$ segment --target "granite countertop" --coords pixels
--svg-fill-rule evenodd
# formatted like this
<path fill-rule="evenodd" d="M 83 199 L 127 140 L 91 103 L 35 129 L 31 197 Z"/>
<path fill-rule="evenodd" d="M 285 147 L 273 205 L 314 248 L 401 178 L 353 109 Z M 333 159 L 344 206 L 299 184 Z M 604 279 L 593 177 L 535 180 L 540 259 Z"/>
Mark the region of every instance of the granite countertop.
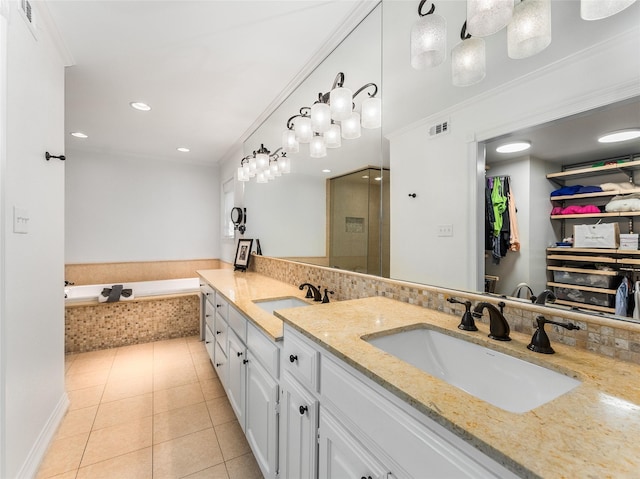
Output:
<path fill-rule="evenodd" d="M 382 297 L 371 297 L 306 307 L 279 310 L 276 314 L 285 322 L 432 419 L 444 426 L 523 477 L 585 477 L 604 478 L 640 477 L 640 366 L 608 358 L 553 342 L 556 354 L 548 355 L 530 352 L 526 347 L 531 336 L 512 331 L 510 343 L 488 339 L 488 326 L 477 321 L 479 332 L 458 331 L 459 317 Z M 427 327 L 465 339 L 577 378 L 582 384 L 558 398 L 522 414 L 508 412 L 468 394 L 372 346 L 360 338 L 390 331 L 412 329 L 418 327 Z M 282 321 L 258 307 L 252 301 L 293 296 L 303 298 L 302 292 L 294 286 L 254 273 L 237 273 L 227 270 L 197 271 L 202 278 L 218 290 L 274 340 L 282 339 Z"/>

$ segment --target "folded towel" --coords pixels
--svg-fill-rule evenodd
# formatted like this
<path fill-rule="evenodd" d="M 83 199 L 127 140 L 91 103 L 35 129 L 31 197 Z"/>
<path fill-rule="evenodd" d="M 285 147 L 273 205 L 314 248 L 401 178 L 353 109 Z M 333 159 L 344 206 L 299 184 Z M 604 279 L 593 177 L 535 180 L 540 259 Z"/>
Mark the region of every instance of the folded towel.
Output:
<path fill-rule="evenodd" d="M 628 190 L 638 188 L 635 184 L 628 182 L 622 182 L 620 183 L 605 183 L 600 185 L 603 191 L 613 191 Z"/>
<path fill-rule="evenodd" d="M 559 196 L 572 195 L 577 193 L 583 186 L 581 185 L 575 185 L 571 186 L 565 186 L 552 192 L 551 192 L 550 196 Z"/>
<path fill-rule="evenodd" d="M 580 188 L 577 192 L 577 194 L 593 193 L 597 192 L 601 192 L 603 191 L 601 187 L 599 186 L 593 185 L 591 186 L 584 186 Z"/>

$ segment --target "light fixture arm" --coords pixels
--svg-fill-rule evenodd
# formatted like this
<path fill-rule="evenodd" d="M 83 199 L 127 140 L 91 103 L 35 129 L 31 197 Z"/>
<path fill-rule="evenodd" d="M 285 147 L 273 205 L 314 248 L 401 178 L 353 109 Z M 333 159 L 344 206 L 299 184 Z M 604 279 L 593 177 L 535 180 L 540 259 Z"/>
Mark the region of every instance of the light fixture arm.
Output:
<path fill-rule="evenodd" d="M 373 93 L 368 93 L 369 98 L 370 97 L 375 97 L 378 91 L 378 86 L 374 83 L 367 83 L 361 87 L 354 93 L 352 97 L 354 98 L 360 93 L 367 88 L 371 87 L 375 88 L 374 89 Z"/>
<path fill-rule="evenodd" d="M 467 32 L 467 24 L 466 20 L 463 24 L 461 31 L 460 37 L 463 41 L 472 37 L 472 35 L 468 33 Z"/>
<path fill-rule="evenodd" d="M 299 114 L 297 114 L 289 118 L 286 125 L 289 130 L 293 129 L 294 125 L 292 122 L 295 118 L 302 117 L 310 117 L 310 107 L 301 107 L 299 111 Z"/>
<path fill-rule="evenodd" d="M 435 13 L 435 5 L 433 2 L 429 11 L 425 13 L 422 13 L 422 9 L 424 5 L 426 2 L 426 0 L 421 0 L 419 5 L 418 8 L 418 15 L 421 17 L 431 14 Z"/>
<path fill-rule="evenodd" d="M 256 151 L 254 151 L 254 155 L 257 154 L 263 154 L 270 155 L 270 151 L 264 147 L 264 144 L 261 144 L 261 148 Z"/>
<path fill-rule="evenodd" d="M 343 72 L 339 72 L 336 76 L 333 84 L 332 89 L 334 89 L 337 87 L 343 87 L 344 83 L 345 77 Z"/>

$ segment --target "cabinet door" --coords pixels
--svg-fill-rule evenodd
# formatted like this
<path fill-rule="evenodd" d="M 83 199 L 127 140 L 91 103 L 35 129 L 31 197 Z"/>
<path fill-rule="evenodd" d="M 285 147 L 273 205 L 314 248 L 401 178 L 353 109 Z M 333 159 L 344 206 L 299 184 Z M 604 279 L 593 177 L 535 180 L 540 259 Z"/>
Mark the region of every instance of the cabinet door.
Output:
<path fill-rule="evenodd" d="M 228 399 L 236 415 L 240 425 L 244 432 L 245 428 L 245 404 L 246 382 L 246 348 L 232 329 L 228 329 L 228 379 L 226 387 Z"/>
<path fill-rule="evenodd" d="M 205 325 L 204 337 L 206 350 L 212 363 L 214 362 L 214 358 L 215 338 L 209 326 Z"/>
<path fill-rule="evenodd" d="M 277 409 L 278 399 L 278 384 L 259 363 L 250 351 L 246 370 L 247 380 L 246 427 L 245 434 L 263 474 L 264 478 L 275 478 L 278 465 L 278 413 Z"/>
<path fill-rule="evenodd" d="M 317 446 L 317 427 L 318 401 L 286 371 L 281 384 L 280 452 L 280 474 L 283 479 L 292 479 L 305 478 L 312 479 L 316 478 Z"/>
<path fill-rule="evenodd" d="M 228 381 L 228 363 L 226 353 L 217 341 L 215 341 L 214 346 L 214 358 L 213 362 L 215 369 L 217 375 L 220 381 L 225 388 L 225 391 Z"/>
<path fill-rule="evenodd" d="M 393 476 L 375 459 L 373 455 L 350 434 L 326 409 L 321 407 L 318 433 L 319 443 L 319 479 L 345 479 L 349 478 L 358 479 L 362 478 L 371 479 L 386 479 Z"/>

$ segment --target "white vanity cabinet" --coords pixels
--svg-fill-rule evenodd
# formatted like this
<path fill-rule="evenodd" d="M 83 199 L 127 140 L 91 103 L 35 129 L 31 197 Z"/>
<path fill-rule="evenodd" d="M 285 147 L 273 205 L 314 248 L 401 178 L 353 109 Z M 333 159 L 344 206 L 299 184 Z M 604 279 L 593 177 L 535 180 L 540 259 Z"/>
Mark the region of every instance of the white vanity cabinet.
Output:
<path fill-rule="evenodd" d="M 228 334 L 228 375 L 226 387 L 227 396 L 242 429 L 245 430 L 246 380 L 247 349 L 245 345 L 231 327 Z"/>

